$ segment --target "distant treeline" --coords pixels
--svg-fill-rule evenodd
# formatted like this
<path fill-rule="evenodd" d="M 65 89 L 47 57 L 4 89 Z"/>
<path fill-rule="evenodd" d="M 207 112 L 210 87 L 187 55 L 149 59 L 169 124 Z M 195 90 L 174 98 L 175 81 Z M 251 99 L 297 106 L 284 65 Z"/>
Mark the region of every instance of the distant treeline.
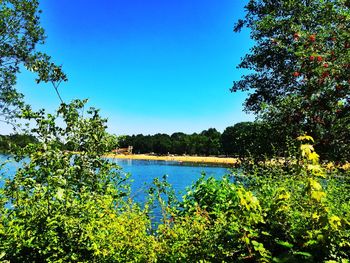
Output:
<path fill-rule="evenodd" d="M 173 133 L 172 135 L 165 134 L 145 135 L 140 134 L 129 136 L 121 136 L 119 139 L 119 148 L 125 148 L 129 146 L 133 146 L 133 153 L 153 153 L 159 155 L 175 154 L 178 155 L 193 155 L 208 156 L 213 155 L 217 156 L 222 155 L 240 157 L 252 156 L 257 157 L 279 155 L 283 154 L 286 150 L 286 138 L 278 134 L 278 130 L 269 126 L 267 123 L 259 122 L 242 122 L 226 128 L 222 134 L 213 127 L 200 133 L 187 134 L 180 132 Z M 14 134 L 12 135 L 0 135 L 0 152 L 7 152 L 15 146 L 23 147 L 30 143 L 36 143 L 37 139 L 31 135 L 26 135 Z M 69 144 L 58 142 L 62 150 L 73 150 L 77 148 Z M 110 143 L 111 149 L 117 147 L 117 139 L 112 136 L 106 136 L 114 143 Z"/>
<path fill-rule="evenodd" d="M 213 127 L 200 133 L 187 134 L 180 132 L 173 133 L 172 135 L 164 134 L 147 135 L 137 134 L 139 135 L 125 136 L 120 139 L 119 145 L 121 148 L 133 146 L 133 153 L 153 153 L 161 155 L 168 154 L 167 153 L 181 155 L 185 154 L 190 155 L 201 155 L 205 156 L 212 155 L 243 156 L 252 155 L 256 156 L 261 155 L 265 155 L 269 156 L 280 153 L 285 150 L 285 139 L 281 140 L 279 136 L 270 128 L 268 124 L 259 122 L 242 122 L 226 128 L 222 134 Z"/>
<path fill-rule="evenodd" d="M 23 147 L 29 144 L 30 143 L 37 143 L 38 141 L 35 137 L 31 135 L 19 134 L 14 134 L 10 135 L 0 135 L 0 153 L 6 153 L 10 151 L 13 147 Z"/>

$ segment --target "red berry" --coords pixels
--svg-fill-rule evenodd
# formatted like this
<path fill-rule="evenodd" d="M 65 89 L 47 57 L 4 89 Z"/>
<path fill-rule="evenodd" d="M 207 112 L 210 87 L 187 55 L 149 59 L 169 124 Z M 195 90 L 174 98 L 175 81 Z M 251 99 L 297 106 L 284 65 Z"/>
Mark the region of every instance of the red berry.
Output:
<path fill-rule="evenodd" d="M 310 61 L 314 61 L 315 57 L 313 56 L 311 56 L 309 57 Z"/>
<path fill-rule="evenodd" d="M 297 33 L 296 33 L 293 35 L 294 41 L 298 41 L 300 37 L 301 36 Z"/>
<path fill-rule="evenodd" d="M 309 38 L 311 42 L 314 42 L 316 40 L 316 36 L 314 33 L 312 36 L 311 34 Z"/>
<path fill-rule="evenodd" d="M 325 63 L 323 66 L 326 68 L 328 68 L 329 65 L 327 64 L 329 63 Z"/>
<path fill-rule="evenodd" d="M 301 76 L 300 75 L 300 73 L 296 71 L 293 73 L 294 78 L 295 77 Z"/>
<path fill-rule="evenodd" d="M 320 63 L 322 60 L 323 60 L 321 56 L 318 56 L 317 59 Z"/>

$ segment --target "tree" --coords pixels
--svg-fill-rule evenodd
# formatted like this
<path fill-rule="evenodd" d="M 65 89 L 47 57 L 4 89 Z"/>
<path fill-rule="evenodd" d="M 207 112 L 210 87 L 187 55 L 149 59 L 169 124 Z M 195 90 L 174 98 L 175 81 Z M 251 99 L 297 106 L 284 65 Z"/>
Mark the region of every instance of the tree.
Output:
<path fill-rule="evenodd" d="M 45 39 L 44 31 L 40 24 L 39 14 L 40 14 L 38 1 L 34 0 L 4 0 L 0 2 L 0 121 L 8 123 L 15 118 L 18 113 L 20 108 L 24 106 L 23 95 L 16 90 L 15 86 L 18 74 L 21 66 L 29 70 L 34 72 L 38 75 L 37 82 L 51 82 L 58 95 L 58 87 L 61 81 L 66 81 L 68 77 L 62 72 L 61 67 L 51 62 L 51 58 L 46 54 L 38 51 L 37 44 L 43 44 Z"/>
<path fill-rule="evenodd" d="M 152 244 L 154 239 L 146 232 L 150 223 L 148 218 L 134 205 L 127 201 L 129 190 L 126 176 L 119 172 L 119 167 L 113 162 L 102 157 L 104 153 L 115 146 L 115 139 L 106 133 L 106 119 L 101 118 L 97 110 L 91 107 L 83 118 L 81 112 L 85 106 L 83 101 L 74 101 L 69 104 L 62 103 L 56 114 L 47 114 L 42 110 L 38 112 L 27 110 L 23 112 L 23 118 L 32 121 L 35 125 L 33 132 L 40 141 L 18 149 L 14 158 L 21 163 L 22 167 L 0 187 L 0 236 L 1 260 L 8 262 L 112 262 L 123 261 L 143 262 L 153 254 L 153 249 L 142 244 Z M 59 143 L 61 139 L 72 147 L 72 151 L 63 151 Z M 132 240 L 132 244 L 127 241 Z"/>
<path fill-rule="evenodd" d="M 207 130 L 205 130 L 201 132 L 201 135 L 206 136 L 208 139 L 206 147 L 206 155 L 219 155 L 222 149 L 221 142 L 221 133 L 219 132 L 214 128 L 210 128 Z"/>
<path fill-rule="evenodd" d="M 13 148 L 19 147 L 22 148 L 28 145 L 29 144 L 33 144 L 38 143 L 38 140 L 34 136 L 25 134 L 14 134 L 10 135 L 0 135 L 0 153 L 9 151 Z"/>
<path fill-rule="evenodd" d="M 238 81 L 234 82 L 232 90 L 252 91 L 245 104 L 246 110 L 256 113 L 261 117 L 276 125 L 279 130 L 294 137 L 301 133 L 306 132 L 317 138 L 319 148 L 322 152 L 324 158 L 332 158 L 349 157 L 350 110 L 350 0 L 280 0 L 276 1 L 262 0 L 250 0 L 246 6 L 246 16 L 236 24 L 234 30 L 239 31 L 244 27 L 248 27 L 251 31 L 251 37 L 256 43 L 249 54 L 244 57 L 238 67 L 253 70 Z"/>
<path fill-rule="evenodd" d="M 223 146 L 223 150 L 226 155 L 233 155 L 243 157 L 251 156 L 256 157 L 261 157 L 266 156 L 270 157 L 276 154 L 282 155 L 286 147 L 285 146 L 286 138 L 278 137 L 278 134 L 267 123 L 263 122 L 241 122 L 226 128 L 221 137 L 221 141 Z M 279 148 L 279 152 L 275 152 L 275 148 Z"/>
<path fill-rule="evenodd" d="M 171 152 L 175 154 L 186 154 L 188 147 L 188 135 L 181 132 L 176 132 L 171 135 L 172 145 L 172 150 Z"/>
<path fill-rule="evenodd" d="M 153 148 L 156 153 L 163 155 L 170 153 L 172 145 L 171 139 L 169 135 L 165 134 L 155 134 L 153 137 Z"/>

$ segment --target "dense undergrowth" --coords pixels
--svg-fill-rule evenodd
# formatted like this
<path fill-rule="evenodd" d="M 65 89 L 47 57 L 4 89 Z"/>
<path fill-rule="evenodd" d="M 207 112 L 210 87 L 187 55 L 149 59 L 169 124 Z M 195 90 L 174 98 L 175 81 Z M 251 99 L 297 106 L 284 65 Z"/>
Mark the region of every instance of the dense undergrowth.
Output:
<path fill-rule="evenodd" d="M 81 113 L 84 103 L 76 101 L 69 105 L 63 104 L 56 115 L 47 115 L 43 112 L 36 113 L 29 110 L 23 113 L 23 117 L 37 124 L 33 131 L 41 142 L 16 150 L 16 162 L 31 157 L 16 173 L 13 178 L 7 178 L 0 192 L 0 262 L 347 262 L 350 255 L 350 172 L 329 165 L 325 167 L 319 164 L 319 158 L 312 146 L 312 138 L 308 136 L 299 137 L 300 151 L 280 166 L 271 163 L 248 162 L 238 171 L 219 180 L 203 177 L 192 186 L 182 200 L 176 200 L 170 186 L 164 181 L 156 180 L 150 191 L 149 202 L 142 206 L 133 202 L 129 195 L 128 178 L 121 175 L 118 167 L 101 157 L 109 145 L 108 135 L 105 131 L 105 120 L 99 117 L 98 111 L 90 109 L 88 117 L 82 118 Z M 152 221 L 152 210 L 156 202 L 161 206 L 162 221 L 156 225 Z M 80 154 L 61 151 L 60 141 L 70 143 Z M 57 118 L 66 125 L 56 126 Z"/>

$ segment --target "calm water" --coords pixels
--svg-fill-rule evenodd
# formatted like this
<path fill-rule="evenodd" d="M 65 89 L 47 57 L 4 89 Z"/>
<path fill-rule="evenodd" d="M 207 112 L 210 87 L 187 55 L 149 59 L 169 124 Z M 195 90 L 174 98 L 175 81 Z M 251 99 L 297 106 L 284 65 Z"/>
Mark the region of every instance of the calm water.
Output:
<path fill-rule="evenodd" d="M 229 173 L 228 168 L 180 163 L 179 162 L 138 160 L 126 160 L 116 159 L 114 160 L 121 168 L 122 166 L 124 172 L 130 173 L 133 181 L 131 187 L 133 196 L 136 201 L 143 202 L 145 197 L 145 193 L 155 178 L 162 178 L 163 175 L 167 175 L 167 180 L 173 187 L 176 192 L 177 196 L 181 197 L 185 192 L 186 188 L 190 187 L 194 182 L 200 178 L 202 173 L 204 173 L 209 177 L 221 178 L 224 175 Z"/>
<path fill-rule="evenodd" d="M 168 181 L 173 187 L 176 192 L 177 196 L 181 197 L 185 192 L 186 188 L 189 187 L 204 173 L 209 177 L 221 178 L 224 175 L 230 173 L 228 168 L 208 166 L 165 161 L 131 160 L 113 159 L 112 161 L 116 162 L 122 169 L 122 172 L 131 174 L 132 183 L 131 185 L 132 195 L 135 201 L 143 203 L 147 195 L 146 192 L 149 187 L 152 183 L 153 179 L 160 178 L 164 175 L 168 175 Z M 20 164 L 11 162 L 1 169 L 2 173 L 6 176 L 14 175 L 15 171 L 20 167 Z M 9 157 L 5 155 L 0 155 L 0 164 Z"/>

